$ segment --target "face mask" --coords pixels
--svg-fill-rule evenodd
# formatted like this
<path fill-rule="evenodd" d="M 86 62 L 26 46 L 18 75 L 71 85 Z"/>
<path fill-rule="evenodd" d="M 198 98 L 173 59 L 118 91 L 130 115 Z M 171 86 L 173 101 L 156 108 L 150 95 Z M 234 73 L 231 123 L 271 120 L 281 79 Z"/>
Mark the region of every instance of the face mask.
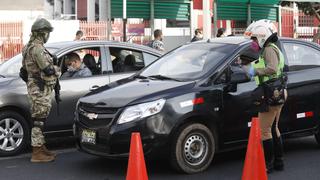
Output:
<path fill-rule="evenodd" d="M 44 34 L 44 42 L 45 44 L 48 40 L 50 35 L 51 34 L 47 32 L 45 33 Z"/>
<path fill-rule="evenodd" d="M 252 41 L 251 46 L 252 49 L 256 52 L 258 52 L 260 49 L 259 45 L 256 41 Z"/>
<path fill-rule="evenodd" d="M 72 66 L 68 66 L 68 70 L 66 71 L 71 72 L 75 72 L 77 70 Z"/>

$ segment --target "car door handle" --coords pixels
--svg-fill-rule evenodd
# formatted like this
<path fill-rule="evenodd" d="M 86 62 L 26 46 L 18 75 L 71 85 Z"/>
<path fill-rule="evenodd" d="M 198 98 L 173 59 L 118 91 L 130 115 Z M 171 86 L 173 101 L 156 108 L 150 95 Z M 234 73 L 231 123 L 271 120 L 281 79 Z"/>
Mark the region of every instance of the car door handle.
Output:
<path fill-rule="evenodd" d="M 91 91 L 92 91 L 100 87 L 101 86 L 95 85 L 94 85 L 90 88 L 88 89 Z"/>

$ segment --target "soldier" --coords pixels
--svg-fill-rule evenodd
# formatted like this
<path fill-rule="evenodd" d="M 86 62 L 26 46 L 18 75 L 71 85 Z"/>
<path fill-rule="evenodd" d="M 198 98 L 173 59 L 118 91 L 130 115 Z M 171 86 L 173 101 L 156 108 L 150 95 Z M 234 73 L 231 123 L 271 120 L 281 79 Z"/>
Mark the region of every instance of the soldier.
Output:
<path fill-rule="evenodd" d="M 57 80 L 61 74 L 60 69 L 54 65 L 53 60 L 50 53 L 45 49 L 44 45 L 48 40 L 50 32 L 52 32 L 53 28 L 49 22 L 46 19 L 42 18 L 35 21 L 31 29 L 32 34 L 28 43 L 24 48 L 22 53 L 23 57 L 22 66 L 22 70 L 20 71 L 25 71 L 25 77 L 23 78 L 27 84 L 28 97 L 31 104 L 31 113 L 33 124 L 31 131 L 31 135 L 32 155 L 31 162 L 49 162 L 55 160 L 55 154 L 47 150 L 45 143 L 43 132 L 45 122 L 49 114 L 51 107 L 51 95 L 57 81 Z M 24 73 L 20 73 L 20 75 Z"/>

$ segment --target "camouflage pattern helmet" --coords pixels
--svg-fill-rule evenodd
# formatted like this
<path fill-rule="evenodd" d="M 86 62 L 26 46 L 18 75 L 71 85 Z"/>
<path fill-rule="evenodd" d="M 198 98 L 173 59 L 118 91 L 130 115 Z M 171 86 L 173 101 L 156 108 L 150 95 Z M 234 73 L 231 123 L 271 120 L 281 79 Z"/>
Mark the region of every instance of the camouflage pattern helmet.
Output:
<path fill-rule="evenodd" d="M 34 32 L 39 32 L 46 31 L 51 32 L 53 31 L 53 27 L 51 25 L 49 21 L 43 18 L 39 18 L 41 19 L 37 19 L 33 24 L 31 28 L 31 31 Z"/>

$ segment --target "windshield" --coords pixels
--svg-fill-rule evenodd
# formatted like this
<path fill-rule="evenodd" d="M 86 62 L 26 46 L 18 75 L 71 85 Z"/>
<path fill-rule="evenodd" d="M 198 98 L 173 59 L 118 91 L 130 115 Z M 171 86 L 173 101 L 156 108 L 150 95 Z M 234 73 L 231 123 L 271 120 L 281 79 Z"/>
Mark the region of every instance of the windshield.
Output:
<path fill-rule="evenodd" d="M 0 66 L 0 76 L 9 77 L 15 76 L 13 77 L 15 77 L 19 75 L 20 69 L 22 65 L 22 55 L 21 53 L 17 55 L 6 61 L 2 64 Z M 50 53 L 54 53 L 57 49 L 49 48 L 48 49 Z"/>
<path fill-rule="evenodd" d="M 183 46 L 175 50 L 170 52 L 162 57 L 157 61 L 146 68 L 140 75 L 145 77 L 154 76 L 158 75 L 174 79 L 183 80 L 181 81 L 195 80 L 201 77 L 212 69 L 218 63 L 225 58 L 228 53 L 230 53 L 230 48 L 236 45 L 223 44 L 201 43 L 192 44 L 187 45 Z"/>

